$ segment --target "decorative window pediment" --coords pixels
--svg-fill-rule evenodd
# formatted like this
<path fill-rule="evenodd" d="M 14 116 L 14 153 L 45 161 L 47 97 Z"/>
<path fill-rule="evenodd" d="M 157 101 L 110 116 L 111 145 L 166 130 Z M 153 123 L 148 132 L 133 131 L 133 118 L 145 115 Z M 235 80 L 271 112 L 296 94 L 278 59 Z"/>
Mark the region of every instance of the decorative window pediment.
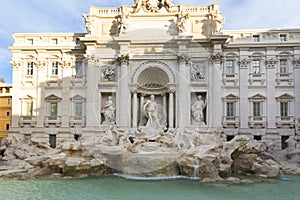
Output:
<path fill-rule="evenodd" d="M 276 97 L 276 100 L 281 101 L 289 101 L 293 100 L 294 97 L 286 93 L 278 97 Z"/>
<path fill-rule="evenodd" d="M 57 95 L 52 94 L 50 95 L 49 96 L 45 98 L 45 100 L 50 101 L 60 101 L 61 99 L 62 98 L 55 96 Z"/>
<path fill-rule="evenodd" d="M 225 101 L 238 101 L 239 99 L 239 97 L 234 95 L 235 94 L 230 94 L 228 95 L 224 98 L 222 99 Z"/>
<path fill-rule="evenodd" d="M 73 97 L 69 99 L 72 101 L 84 101 L 87 99 L 79 95 L 75 95 L 77 96 L 73 96 Z"/>
<path fill-rule="evenodd" d="M 249 100 L 256 101 L 265 101 L 266 99 L 266 97 L 260 94 L 257 94 L 251 97 L 249 97 Z"/>
<path fill-rule="evenodd" d="M 33 97 L 29 95 L 26 95 L 22 97 L 19 99 L 24 101 L 28 100 L 33 100 L 34 98 Z"/>

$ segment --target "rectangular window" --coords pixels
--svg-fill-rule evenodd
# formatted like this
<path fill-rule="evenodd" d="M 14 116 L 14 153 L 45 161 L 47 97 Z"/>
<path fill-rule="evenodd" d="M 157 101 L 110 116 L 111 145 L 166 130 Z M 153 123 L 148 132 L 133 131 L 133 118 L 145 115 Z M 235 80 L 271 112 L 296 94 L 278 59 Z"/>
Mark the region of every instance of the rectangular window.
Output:
<path fill-rule="evenodd" d="M 8 122 L 6 125 L 6 129 L 4 129 L 8 131 L 10 128 L 10 124 Z"/>
<path fill-rule="evenodd" d="M 259 102 L 253 102 L 253 116 L 257 117 L 260 116 L 261 116 L 261 103 Z"/>
<path fill-rule="evenodd" d="M 285 59 L 281 59 L 280 62 L 280 74 L 287 74 L 287 60 Z"/>
<path fill-rule="evenodd" d="M 83 103 L 79 102 L 77 103 L 75 103 L 75 116 L 80 117 L 82 116 L 82 111 Z"/>
<path fill-rule="evenodd" d="M 234 73 L 234 61 L 232 60 L 227 60 L 226 63 L 226 75 L 233 75 Z"/>
<path fill-rule="evenodd" d="M 49 143 L 51 148 L 56 148 L 56 135 L 49 135 Z"/>
<path fill-rule="evenodd" d="M 252 67 L 253 73 L 260 73 L 260 60 L 253 60 L 252 63 Z"/>
<path fill-rule="evenodd" d="M 54 116 L 52 117 L 57 116 L 58 112 L 57 113 L 58 109 L 58 103 L 56 102 L 51 102 L 50 105 L 50 116 Z"/>
<path fill-rule="evenodd" d="M 280 34 L 280 41 L 283 42 L 287 41 L 287 35 L 285 34 Z"/>
<path fill-rule="evenodd" d="M 76 75 L 78 76 L 82 75 L 82 62 L 78 61 L 76 61 L 75 65 Z"/>
<path fill-rule="evenodd" d="M 33 45 L 33 40 L 34 39 L 30 38 L 28 40 L 27 38 L 27 43 L 31 45 Z"/>
<path fill-rule="evenodd" d="M 80 39 L 78 38 L 76 38 L 76 45 L 80 45 L 81 43 Z"/>
<path fill-rule="evenodd" d="M 288 116 L 288 102 L 280 102 L 280 116 Z"/>
<path fill-rule="evenodd" d="M 32 116 L 32 115 L 33 111 L 32 113 L 33 109 L 33 102 L 26 102 L 26 107 L 25 116 Z"/>
<path fill-rule="evenodd" d="M 33 74 L 34 62 L 28 62 L 27 64 L 27 68 L 26 75 L 32 76 Z"/>
<path fill-rule="evenodd" d="M 11 103 L 11 99 L 9 97 L 7 100 L 7 104 L 10 105 Z"/>
<path fill-rule="evenodd" d="M 57 62 L 53 62 L 52 65 L 52 75 L 58 75 L 58 73 L 59 63 Z"/>
<path fill-rule="evenodd" d="M 253 35 L 253 41 L 256 42 L 260 42 L 260 38 L 259 35 Z"/>
<path fill-rule="evenodd" d="M 51 40 L 52 44 L 58 44 L 58 40 L 55 38 L 54 38 Z"/>
<path fill-rule="evenodd" d="M 10 115 L 10 111 L 6 111 L 6 116 L 9 117 Z"/>
<path fill-rule="evenodd" d="M 235 103 L 233 102 L 227 102 L 227 109 L 226 116 L 235 116 Z"/>

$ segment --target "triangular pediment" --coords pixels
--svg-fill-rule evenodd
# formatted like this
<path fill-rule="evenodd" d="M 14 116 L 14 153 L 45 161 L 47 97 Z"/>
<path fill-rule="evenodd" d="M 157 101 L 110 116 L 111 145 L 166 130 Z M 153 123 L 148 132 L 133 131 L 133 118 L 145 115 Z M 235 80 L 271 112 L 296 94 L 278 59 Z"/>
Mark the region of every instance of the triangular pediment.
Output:
<path fill-rule="evenodd" d="M 228 95 L 224 98 L 222 99 L 229 100 L 239 100 L 239 97 L 233 94 L 230 94 Z"/>
<path fill-rule="evenodd" d="M 75 95 L 77 96 L 72 96 L 74 97 L 70 98 L 70 100 L 77 101 L 85 101 L 83 100 L 87 99 L 79 95 Z"/>
<path fill-rule="evenodd" d="M 22 100 L 30 100 L 35 99 L 33 97 L 29 95 L 26 95 L 20 98 Z"/>
<path fill-rule="evenodd" d="M 266 97 L 260 94 L 257 94 L 251 97 L 249 97 L 249 99 L 256 100 L 265 100 L 266 98 Z"/>
<path fill-rule="evenodd" d="M 61 100 L 61 98 L 53 94 L 52 94 L 48 96 L 44 99 L 49 101 L 54 100 Z"/>
<path fill-rule="evenodd" d="M 276 99 L 281 100 L 290 100 L 294 98 L 294 97 L 286 93 L 278 97 L 276 97 Z"/>

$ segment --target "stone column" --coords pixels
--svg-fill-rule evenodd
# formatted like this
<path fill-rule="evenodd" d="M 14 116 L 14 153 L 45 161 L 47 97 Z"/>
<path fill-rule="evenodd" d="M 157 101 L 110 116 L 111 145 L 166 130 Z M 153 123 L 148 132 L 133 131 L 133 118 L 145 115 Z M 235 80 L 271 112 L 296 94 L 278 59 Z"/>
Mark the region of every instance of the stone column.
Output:
<path fill-rule="evenodd" d="M 187 74 L 189 71 L 187 65 L 189 65 L 189 58 L 183 55 L 179 56 L 178 57 L 179 68 L 178 81 L 178 96 L 177 94 L 178 100 L 177 113 L 178 113 L 177 117 L 177 121 L 179 126 L 182 127 L 189 125 L 189 113 L 190 103 L 189 84 L 189 80 L 187 76 Z"/>
<path fill-rule="evenodd" d="M 239 62 L 239 75 L 240 87 L 239 91 L 240 93 L 239 98 L 240 96 L 239 104 L 240 112 L 236 114 L 238 114 L 240 118 L 240 127 L 241 129 L 245 129 L 248 128 L 248 123 L 250 114 L 249 111 L 248 89 L 248 69 L 250 61 L 248 58 L 249 57 L 243 57 Z"/>
<path fill-rule="evenodd" d="M 295 94 L 294 101 L 295 105 L 294 106 L 294 116 L 295 118 L 296 130 L 295 130 L 297 134 L 299 139 L 300 139 L 299 134 L 300 136 L 300 131 L 298 128 L 300 125 L 300 58 L 298 57 L 294 59 L 293 63 L 294 83 L 295 87 L 294 96 Z M 298 49 L 294 52 L 299 54 L 300 52 L 300 49 Z M 298 141 L 298 145 L 300 145 L 299 143 Z"/>
<path fill-rule="evenodd" d="M 207 102 L 211 105 L 211 109 L 209 117 L 209 125 L 213 128 L 217 128 L 222 126 L 222 115 L 223 117 L 222 108 L 222 99 L 223 95 L 222 86 L 223 85 L 222 80 L 222 68 L 223 56 L 221 52 L 221 45 L 219 44 L 215 44 L 214 47 L 214 53 L 212 56 L 213 65 L 211 70 L 212 70 L 211 74 L 213 78 L 211 79 L 211 83 L 210 92 L 212 96 L 213 97 L 209 100 L 213 102 Z"/>
<path fill-rule="evenodd" d="M 168 120 L 169 128 L 174 128 L 174 96 L 173 91 L 170 91 L 169 96 L 169 113 Z"/>
<path fill-rule="evenodd" d="M 276 109 L 275 88 L 276 83 L 274 77 L 276 77 L 275 65 L 277 64 L 277 60 L 276 60 L 273 58 L 268 58 L 266 61 L 266 76 L 267 96 L 267 101 L 268 99 L 266 106 L 267 106 L 266 113 L 263 114 L 267 117 L 267 125 L 268 129 L 275 129 L 276 127 L 276 114 L 277 116 Z"/>
<path fill-rule="evenodd" d="M 86 63 L 88 66 L 86 69 L 86 76 L 88 77 L 86 85 L 87 85 L 86 98 L 86 114 L 87 112 L 86 119 L 86 126 L 89 127 L 95 126 L 97 125 L 95 119 L 97 119 L 98 116 L 96 115 L 100 114 L 100 110 L 99 112 L 95 112 L 95 87 L 94 85 L 97 81 L 98 80 L 97 75 L 97 70 L 99 69 L 96 67 L 101 65 L 101 62 L 96 59 L 92 58 L 89 58 Z"/>
<path fill-rule="evenodd" d="M 46 83 L 45 82 L 44 78 L 40 78 L 42 77 L 46 77 L 47 72 L 47 63 L 45 59 L 44 60 L 44 55 L 40 54 L 41 58 L 38 59 L 40 60 L 36 63 L 37 65 L 37 77 L 36 96 L 36 102 L 35 100 L 36 105 L 33 104 L 33 109 L 37 108 L 36 109 L 36 112 L 33 111 L 33 115 L 36 116 L 36 126 L 39 127 L 44 127 L 44 117 L 47 115 L 46 104 L 44 101 L 45 97 L 44 87 Z"/>
<path fill-rule="evenodd" d="M 165 92 L 163 95 L 162 93 L 163 99 L 163 115 L 165 118 L 166 120 L 167 116 L 167 100 Z"/>
<path fill-rule="evenodd" d="M 145 94 L 141 94 L 140 99 L 140 119 L 139 126 L 143 126 L 143 120 L 144 112 L 143 112 L 144 98 Z"/>
<path fill-rule="evenodd" d="M 133 101 L 132 116 L 132 124 L 133 128 L 137 128 L 137 119 L 138 109 L 138 105 L 137 92 L 135 91 L 133 91 Z"/>
<path fill-rule="evenodd" d="M 119 94 L 118 99 L 119 97 L 118 103 L 119 101 L 119 107 L 118 105 L 119 113 L 119 123 L 118 125 L 122 127 L 126 127 L 130 126 L 130 105 L 130 95 L 128 85 L 128 74 L 129 56 L 127 55 L 121 55 L 118 59 L 120 66 L 120 77 L 118 82 Z"/>

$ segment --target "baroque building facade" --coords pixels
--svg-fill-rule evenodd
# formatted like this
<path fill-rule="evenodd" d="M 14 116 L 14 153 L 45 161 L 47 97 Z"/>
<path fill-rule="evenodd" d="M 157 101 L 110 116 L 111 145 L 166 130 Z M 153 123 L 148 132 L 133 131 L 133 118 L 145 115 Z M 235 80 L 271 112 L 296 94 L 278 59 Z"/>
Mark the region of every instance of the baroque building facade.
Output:
<path fill-rule="evenodd" d="M 5 138 L 8 136 L 8 132 L 10 128 L 11 124 L 12 105 L 12 92 L 11 94 L 12 86 L 10 85 L 8 85 L 4 83 L 4 79 L 0 77 L 0 140 L 1 138 Z"/>
<path fill-rule="evenodd" d="M 13 110 L 11 134 L 20 133 L 48 142 L 53 147 L 67 139 L 104 134 L 112 125 L 120 129 L 127 130 L 134 134 L 148 130 L 149 126 L 162 129 L 164 133 L 182 128 L 202 134 L 218 132 L 229 140 L 237 134 L 251 135 L 254 140 L 264 141 L 268 147 L 278 151 L 300 147 L 300 30 L 293 29 L 271 30 L 239 30 L 231 31 L 221 30 L 224 20 L 218 4 L 203 6 L 173 5 L 171 1 L 141 1 L 137 0 L 133 6 L 122 6 L 118 8 L 101 8 L 92 6 L 89 13 L 83 15 L 87 33 L 14 34 L 15 43 L 9 48 L 12 52 L 13 84 Z M 154 139 L 150 132 L 148 140 Z"/>

